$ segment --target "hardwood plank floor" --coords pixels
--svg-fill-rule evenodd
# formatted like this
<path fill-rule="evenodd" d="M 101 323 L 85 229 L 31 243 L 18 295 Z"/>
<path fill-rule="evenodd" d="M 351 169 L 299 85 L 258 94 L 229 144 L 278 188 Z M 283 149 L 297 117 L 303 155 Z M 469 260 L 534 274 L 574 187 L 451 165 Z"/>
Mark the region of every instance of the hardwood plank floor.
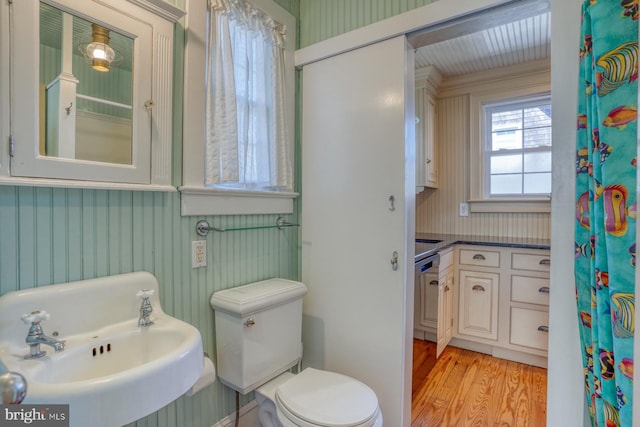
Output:
<path fill-rule="evenodd" d="M 434 366 L 435 343 L 414 339 L 413 354 L 412 416 L 412 427 L 499 427 L 544 427 L 546 418 L 546 387 L 547 373 L 546 369 L 496 358 L 491 356 L 450 346 L 446 348 Z"/>

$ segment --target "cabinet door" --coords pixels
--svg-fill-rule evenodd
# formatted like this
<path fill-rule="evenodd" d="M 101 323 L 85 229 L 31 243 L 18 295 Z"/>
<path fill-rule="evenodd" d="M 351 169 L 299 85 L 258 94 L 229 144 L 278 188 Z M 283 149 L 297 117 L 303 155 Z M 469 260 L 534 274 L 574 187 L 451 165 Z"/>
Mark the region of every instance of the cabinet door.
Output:
<path fill-rule="evenodd" d="M 499 274 L 460 270 L 459 331 L 459 333 L 497 341 L 498 298 Z"/>
<path fill-rule="evenodd" d="M 416 113 L 419 120 L 416 127 L 416 184 L 419 193 L 423 187 L 437 188 L 438 184 L 438 176 L 436 156 L 436 106 L 434 97 L 430 94 L 426 88 L 422 88 L 416 91 Z"/>
<path fill-rule="evenodd" d="M 420 305 L 417 309 L 416 313 L 420 316 L 417 320 L 420 326 L 436 329 L 438 325 L 438 312 L 439 290 L 438 274 L 422 274 L 417 276 L 417 287 L 419 287 L 420 297 Z"/>
<path fill-rule="evenodd" d="M 441 312 L 438 323 L 438 339 L 436 352 L 438 357 L 453 337 L 453 298 L 454 292 L 453 288 L 454 284 L 454 270 L 449 267 L 441 276 L 441 288 L 439 306 L 439 313 Z"/>
<path fill-rule="evenodd" d="M 425 93 L 424 102 L 424 159 L 425 167 L 425 186 L 434 188 L 438 188 L 438 171 L 436 157 L 436 107 L 435 100 L 429 93 Z"/>
<path fill-rule="evenodd" d="M 453 334 L 454 300 L 453 302 L 454 290 L 454 279 L 455 275 L 453 269 L 450 269 L 447 274 L 447 278 L 445 290 L 445 296 L 446 294 L 445 303 L 446 318 L 445 329 L 445 347 L 452 338 Z"/>

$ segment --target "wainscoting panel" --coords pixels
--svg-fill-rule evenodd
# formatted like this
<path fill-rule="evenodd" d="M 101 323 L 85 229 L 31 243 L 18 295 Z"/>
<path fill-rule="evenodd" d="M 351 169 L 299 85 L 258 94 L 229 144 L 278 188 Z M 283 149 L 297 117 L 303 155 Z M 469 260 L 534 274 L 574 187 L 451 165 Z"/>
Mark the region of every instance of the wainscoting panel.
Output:
<path fill-rule="evenodd" d="M 300 47 L 304 47 L 370 24 L 431 3 L 437 0 L 300 0 Z"/>
<path fill-rule="evenodd" d="M 438 115 L 438 135 L 437 139 L 439 170 L 439 186 L 438 190 L 428 189 L 417 195 L 416 204 L 416 232 L 426 232 L 484 236 L 550 239 L 550 213 L 481 213 L 473 212 L 467 217 L 459 217 L 458 212 L 459 203 L 467 201 L 469 177 L 468 173 L 469 151 L 468 145 L 469 135 L 469 99 L 467 95 L 458 95 L 439 99 L 437 103 Z"/>
<path fill-rule="evenodd" d="M 298 279 L 298 231 L 297 227 L 243 231 L 211 232 L 207 238 L 207 268 L 191 269 L 191 242 L 202 238 L 195 233 L 195 224 L 201 217 L 180 217 L 180 193 L 66 189 L 35 187 L 0 186 L 0 294 L 52 284 L 144 270 L 154 273 L 160 284 L 160 298 L 165 312 L 196 326 L 201 332 L 205 351 L 215 359 L 214 314 L 208 303 L 212 293 L 219 290 L 273 277 Z M 218 383 L 191 397 L 184 397 L 133 425 L 138 426 L 208 427 L 235 411 L 235 393 Z M 222 228 L 274 225 L 278 215 L 237 216 L 206 217 L 210 224 Z M 251 394 L 241 399 L 241 404 L 245 405 L 254 398 Z M 287 216 L 287 221 L 296 222 L 295 216 Z"/>

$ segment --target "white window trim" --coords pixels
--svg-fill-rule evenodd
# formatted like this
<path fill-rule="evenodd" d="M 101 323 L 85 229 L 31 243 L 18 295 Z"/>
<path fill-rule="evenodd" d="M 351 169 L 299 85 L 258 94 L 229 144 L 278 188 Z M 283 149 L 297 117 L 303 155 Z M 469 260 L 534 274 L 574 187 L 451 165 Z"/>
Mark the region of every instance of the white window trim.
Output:
<path fill-rule="evenodd" d="M 469 200 L 471 212 L 524 212 L 547 213 L 551 211 L 550 196 L 519 198 L 513 197 L 490 197 L 486 195 L 484 182 L 487 175 L 484 159 L 485 155 L 483 148 L 485 129 L 484 105 L 512 100 L 517 101 L 523 98 L 548 95 L 550 91 L 550 83 L 534 84 L 502 91 L 495 91 L 470 94 L 470 150 L 469 185 L 470 195 Z"/>
<path fill-rule="evenodd" d="M 275 214 L 280 213 L 284 214 L 293 212 L 293 201 L 299 194 L 295 192 L 285 192 L 214 188 L 204 186 L 204 144 L 205 118 L 204 114 L 205 96 L 204 92 L 206 47 L 206 20 L 207 0 L 189 0 L 185 24 L 186 32 L 184 90 L 183 148 L 183 185 L 177 189 L 181 192 L 181 215 Z M 296 24 L 295 17 L 271 0 L 250 0 L 252 4 L 287 27 L 285 61 L 286 65 L 287 99 L 291 101 L 288 106 L 287 116 L 290 135 L 294 135 L 295 113 L 295 80 L 294 57 L 296 41 Z"/>

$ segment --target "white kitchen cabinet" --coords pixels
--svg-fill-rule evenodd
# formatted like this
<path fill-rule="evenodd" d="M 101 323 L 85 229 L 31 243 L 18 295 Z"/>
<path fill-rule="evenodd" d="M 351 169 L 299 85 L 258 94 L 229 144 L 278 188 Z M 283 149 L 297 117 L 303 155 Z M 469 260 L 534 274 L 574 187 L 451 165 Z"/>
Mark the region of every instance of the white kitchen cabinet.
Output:
<path fill-rule="evenodd" d="M 437 88 L 441 81 L 441 77 L 434 67 L 426 67 L 416 71 L 416 191 L 420 192 L 425 188 L 438 188 L 437 137 L 437 107 L 436 98 Z"/>
<path fill-rule="evenodd" d="M 548 347 L 548 312 L 546 311 L 516 307 L 511 307 L 510 325 L 511 327 L 509 336 L 511 344 L 527 347 L 532 349 L 546 351 Z"/>
<path fill-rule="evenodd" d="M 436 342 L 436 355 L 439 356 L 453 336 L 452 326 L 454 309 L 453 310 L 454 279 L 455 273 L 453 259 L 454 255 L 452 247 L 440 252 L 440 263 L 437 272 L 419 275 L 416 284 L 414 313 L 415 313 L 414 337 Z"/>
<path fill-rule="evenodd" d="M 475 271 L 460 270 L 459 297 L 458 330 L 460 334 L 492 340 L 498 340 L 498 303 L 500 275 L 495 273 Z"/>
<path fill-rule="evenodd" d="M 549 273 L 550 266 L 548 250 L 462 244 L 440 251 L 440 268 L 418 276 L 415 289 L 415 317 L 414 338 L 435 342 L 437 356 L 450 344 L 507 359 L 543 367 L 547 364 L 548 310 L 550 290 Z"/>
<path fill-rule="evenodd" d="M 453 337 L 454 309 L 454 301 L 453 297 L 454 293 L 455 275 L 453 264 L 451 264 L 445 268 L 441 268 L 439 279 L 442 285 L 439 301 L 439 306 L 443 308 L 439 312 L 436 355 L 439 356 L 449 343 Z M 453 258 L 453 252 L 451 252 L 451 258 Z"/>
<path fill-rule="evenodd" d="M 511 253 L 511 260 L 509 305 L 510 309 L 509 318 L 509 346 L 533 354 L 545 356 L 548 346 L 549 319 L 548 310 L 550 291 L 549 273 L 550 269 L 550 255 L 548 251 L 540 250 L 533 250 L 527 251 L 515 249 Z"/>
<path fill-rule="evenodd" d="M 415 326 L 420 330 L 432 332 L 436 331 L 438 323 L 439 280 L 438 274 L 435 271 L 434 273 L 422 274 L 418 276 L 416 285 L 415 312 Z"/>
<path fill-rule="evenodd" d="M 499 357 L 539 366 L 547 367 L 548 311 L 550 288 L 549 274 L 550 266 L 549 250 L 536 249 L 471 245 L 459 245 L 457 251 L 458 282 L 455 319 L 457 323 L 454 330 L 454 344 L 466 348 L 487 353 Z"/>

